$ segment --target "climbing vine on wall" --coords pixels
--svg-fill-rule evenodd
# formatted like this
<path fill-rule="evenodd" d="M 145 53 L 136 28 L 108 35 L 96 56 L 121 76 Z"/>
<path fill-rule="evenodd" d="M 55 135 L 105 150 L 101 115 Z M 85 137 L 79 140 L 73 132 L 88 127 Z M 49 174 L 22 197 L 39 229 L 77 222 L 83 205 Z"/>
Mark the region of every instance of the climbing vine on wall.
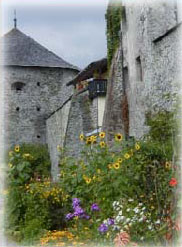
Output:
<path fill-rule="evenodd" d="M 111 62 L 114 54 L 119 44 L 119 36 L 120 26 L 122 15 L 122 6 L 121 1 L 110 0 L 105 17 L 106 19 L 107 28 L 106 32 L 107 38 L 107 46 L 108 66 L 110 67 Z"/>

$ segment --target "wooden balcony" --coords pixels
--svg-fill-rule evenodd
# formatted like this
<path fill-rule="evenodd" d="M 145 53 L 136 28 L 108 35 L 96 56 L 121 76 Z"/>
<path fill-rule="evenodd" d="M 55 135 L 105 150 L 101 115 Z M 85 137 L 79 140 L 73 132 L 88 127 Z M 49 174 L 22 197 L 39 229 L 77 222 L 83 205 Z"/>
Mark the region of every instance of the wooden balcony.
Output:
<path fill-rule="evenodd" d="M 92 99 L 98 96 L 105 96 L 107 91 L 107 80 L 105 79 L 92 79 L 94 80 L 90 81 L 88 86 L 89 94 L 90 99 Z"/>

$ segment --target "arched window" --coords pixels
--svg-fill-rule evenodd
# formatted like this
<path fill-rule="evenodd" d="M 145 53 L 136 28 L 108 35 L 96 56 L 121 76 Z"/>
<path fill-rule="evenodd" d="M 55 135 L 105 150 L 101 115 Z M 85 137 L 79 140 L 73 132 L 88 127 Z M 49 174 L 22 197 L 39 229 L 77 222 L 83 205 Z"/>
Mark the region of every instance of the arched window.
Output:
<path fill-rule="evenodd" d="M 25 85 L 25 83 L 21 82 L 16 82 L 11 85 L 12 90 L 16 90 L 16 92 L 21 92 L 23 88 Z"/>

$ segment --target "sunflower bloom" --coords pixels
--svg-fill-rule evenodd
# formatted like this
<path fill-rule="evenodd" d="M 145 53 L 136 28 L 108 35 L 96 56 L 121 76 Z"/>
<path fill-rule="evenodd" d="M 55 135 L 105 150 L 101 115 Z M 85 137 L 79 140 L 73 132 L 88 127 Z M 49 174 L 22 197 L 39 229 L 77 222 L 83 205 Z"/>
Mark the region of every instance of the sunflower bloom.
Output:
<path fill-rule="evenodd" d="M 105 132 L 100 132 L 99 135 L 100 138 L 104 138 L 105 136 Z"/>
<path fill-rule="evenodd" d="M 84 135 L 82 134 L 81 133 L 79 137 L 81 142 L 82 141 L 84 140 Z"/>
<path fill-rule="evenodd" d="M 95 144 L 97 139 L 97 137 L 95 136 L 91 136 L 91 140 L 92 144 Z"/>
<path fill-rule="evenodd" d="M 106 144 L 105 142 L 100 142 L 100 147 L 103 148 L 107 145 Z"/>
<path fill-rule="evenodd" d="M 127 153 L 123 156 L 127 159 L 131 158 L 129 157 L 131 156 Z"/>
<path fill-rule="evenodd" d="M 138 150 L 140 149 L 140 146 L 137 142 L 135 145 L 135 149 Z"/>
<path fill-rule="evenodd" d="M 18 145 L 16 145 L 14 149 L 16 151 L 14 152 L 19 152 L 20 150 L 20 146 Z"/>
<path fill-rule="evenodd" d="M 91 182 L 91 178 L 88 178 L 85 180 L 87 184 L 90 184 Z"/>
<path fill-rule="evenodd" d="M 120 142 L 120 140 L 121 142 L 123 138 L 122 134 L 119 133 L 115 135 L 115 140 Z"/>
<path fill-rule="evenodd" d="M 91 137 L 87 137 L 86 141 L 86 145 L 87 143 L 88 145 L 92 143 L 92 141 Z"/>
<path fill-rule="evenodd" d="M 120 163 L 116 162 L 118 163 L 114 163 L 113 165 L 114 169 L 119 169 L 120 167 Z"/>
<path fill-rule="evenodd" d="M 113 168 L 113 165 L 112 164 L 108 164 L 108 168 L 111 169 Z"/>
<path fill-rule="evenodd" d="M 165 168 L 168 169 L 170 169 L 172 167 L 171 162 L 166 162 L 165 164 Z"/>
<path fill-rule="evenodd" d="M 117 162 L 120 163 L 122 163 L 123 159 L 122 158 L 118 158 Z"/>

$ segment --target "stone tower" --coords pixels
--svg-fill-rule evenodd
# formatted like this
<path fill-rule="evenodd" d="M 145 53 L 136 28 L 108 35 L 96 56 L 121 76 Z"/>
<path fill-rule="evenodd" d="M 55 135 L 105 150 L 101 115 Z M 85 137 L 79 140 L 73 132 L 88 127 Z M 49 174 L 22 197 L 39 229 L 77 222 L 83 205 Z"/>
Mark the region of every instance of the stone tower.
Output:
<path fill-rule="evenodd" d="M 3 66 L 4 102 L 5 126 L 5 144 L 9 146 L 12 145 L 24 143 L 46 143 L 46 118 L 59 107 L 61 103 L 65 101 L 72 94 L 72 90 L 66 86 L 66 83 L 72 79 L 77 74 L 79 70 L 78 68 L 68 63 L 23 33 L 15 26 L 12 30 L 5 34 L 1 41 L 3 45 L 3 53 L 4 57 L 0 64 Z"/>

